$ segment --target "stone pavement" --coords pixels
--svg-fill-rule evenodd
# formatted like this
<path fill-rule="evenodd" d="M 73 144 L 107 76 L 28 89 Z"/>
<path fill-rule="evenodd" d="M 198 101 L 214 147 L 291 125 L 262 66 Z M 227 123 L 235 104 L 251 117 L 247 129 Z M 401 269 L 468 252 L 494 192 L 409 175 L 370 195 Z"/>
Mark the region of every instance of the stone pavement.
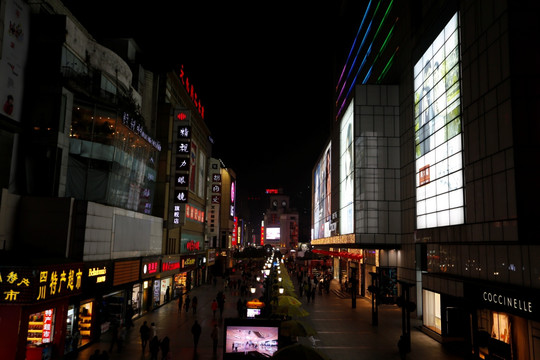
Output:
<path fill-rule="evenodd" d="M 352 299 L 340 297 L 338 290 L 329 293 L 317 294 L 314 302 L 308 303 L 305 297 L 301 299 L 303 306 L 310 314 L 300 319 L 312 326 L 317 332 L 314 343 L 308 338 L 300 337 L 298 342 L 314 347 L 331 359 L 336 360 L 385 359 L 384 360 L 400 359 L 397 343 L 401 333 L 401 309 L 391 305 L 384 305 L 379 307 L 379 326 L 371 326 L 371 303 L 368 299 L 360 298 L 356 299 L 356 308 L 352 308 Z M 190 296 L 197 296 L 199 300 L 197 314 L 178 310 L 177 301 L 173 301 L 160 307 L 134 321 L 135 326 L 128 333 L 124 347 L 120 353 L 115 348 L 109 355 L 109 359 L 149 360 L 150 356 L 148 349 L 142 355 L 139 328 L 145 320 L 148 324 L 155 322 L 160 341 L 164 336 L 170 337 L 172 359 L 181 359 L 206 360 L 223 359 L 223 322 L 218 315 L 213 320 L 211 303 L 218 291 L 223 288 L 223 281 L 219 279 L 216 286 L 208 283 L 192 290 Z M 438 342 L 421 332 L 418 328 L 420 321 L 411 318 L 411 352 L 406 355 L 406 359 L 421 360 L 432 359 L 455 360 L 464 358 L 450 352 Z M 110 343 L 106 333 L 100 342 L 92 344 L 78 353 L 77 360 L 87 360 L 97 350 L 109 350 Z M 238 299 L 238 292 L 234 293 L 225 289 L 226 300 L 223 318 L 237 317 L 236 303 Z M 190 330 L 195 318 L 202 325 L 202 332 L 198 348 L 194 351 L 193 338 Z M 217 355 L 213 355 L 210 333 L 215 322 L 220 330 Z M 339 284 L 334 279 L 331 286 L 334 290 L 338 289 Z M 258 289 L 254 297 L 260 296 L 262 290 Z M 161 359 L 160 352 L 157 359 Z"/>

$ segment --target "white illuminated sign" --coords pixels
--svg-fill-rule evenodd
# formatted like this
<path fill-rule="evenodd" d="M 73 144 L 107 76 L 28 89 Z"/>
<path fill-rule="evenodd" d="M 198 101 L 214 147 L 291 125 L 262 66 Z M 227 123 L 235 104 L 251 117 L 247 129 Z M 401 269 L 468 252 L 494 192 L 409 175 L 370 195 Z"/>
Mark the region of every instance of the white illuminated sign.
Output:
<path fill-rule="evenodd" d="M 415 146 L 416 169 L 417 225 L 418 229 L 452 225 L 464 223 L 464 194 L 462 134 L 460 92 L 460 67 L 458 13 L 456 13 L 415 65 L 414 70 Z"/>
<path fill-rule="evenodd" d="M 354 232 L 354 205 L 354 154 L 354 101 L 351 101 L 341 121 L 340 132 L 340 175 L 339 179 L 340 183 L 340 202 L 339 209 L 340 215 L 340 234 L 349 234 Z"/>
<path fill-rule="evenodd" d="M 272 227 L 274 228 L 267 227 L 266 230 L 266 239 L 269 240 L 276 240 L 280 239 L 280 228 L 278 227 Z"/>

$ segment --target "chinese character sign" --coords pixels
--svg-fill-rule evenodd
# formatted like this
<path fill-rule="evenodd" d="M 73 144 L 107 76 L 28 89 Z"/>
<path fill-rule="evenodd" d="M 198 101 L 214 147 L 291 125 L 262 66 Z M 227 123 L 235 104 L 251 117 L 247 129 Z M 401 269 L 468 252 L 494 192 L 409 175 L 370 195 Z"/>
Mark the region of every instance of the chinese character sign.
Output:
<path fill-rule="evenodd" d="M 68 264 L 66 265 L 57 265 L 37 269 L 26 267 L 4 267 L 0 268 L 0 303 L 32 303 L 49 300 L 58 297 L 76 295 L 82 292 L 82 281 L 83 269 L 82 264 Z"/>

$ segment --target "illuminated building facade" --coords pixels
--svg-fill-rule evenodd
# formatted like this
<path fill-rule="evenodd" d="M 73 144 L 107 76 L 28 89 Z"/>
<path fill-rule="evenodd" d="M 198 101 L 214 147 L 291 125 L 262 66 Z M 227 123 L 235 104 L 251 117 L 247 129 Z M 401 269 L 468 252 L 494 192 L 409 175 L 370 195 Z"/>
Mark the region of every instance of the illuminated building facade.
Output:
<path fill-rule="evenodd" d="M 269 205 L 264 214 L 264 245 L 271 245 L 285 254 L 292 249 L 296 250 L 298 246 L 298 212 L 290 206 L 290 196 L 277 192 L 268 195 Z"/>
<path fill-rule="evenodd" d="M 11 32 L 6 25 L 0 38 L 1 92 L 8 91 L 7 83 L 13 84 L 12 94 L 0 113 L 0 141 L 3 146 L 0 176 L 0 314 L 3 325 L 0 331 L 0 359 L 41 358 L 41 353 L 60 357 L 93 342 L 110 329 L 169 301 L 180 292 L 208 280 L 208 265 L 215 263 L 216 251 L 207 248 L 207 177 L 211 146 L 210 134 L 204 122 L 204 108 L 191 86 L 187 88 L 187 75 L 182 67 L 167 72 L 155 71 L 138 62 L 139 47 L 131 39 L 124 39 L 98 43 L 67 9 L 56 1 L 29 4 L 22 0 L 8 0 L 0 6 L 1 23 L 19 24 L 21 33 Z M 16 78 L 4 71 L 8 62 L 14 63 L 18 70 Z M 185 183 L 177 183 L 179 176 L 184 176 Z"/>
<path fill-rule="evenodd" d="M 312 244 L 316 251 L 334 256 L 334 275 L 342 279 L 358 273 L 356 282 L 359 295 L 372 296 L 367 290 L 373 272 L 383 281 L 381 298 L 400 295 L 404 285 L 410 285 L 411 297 L 416 306 L 413 315 L 422 320 L 424 333 L 442 342 L 459 340 L 466 352 L 478 358 L 531 359 L 538 357 L 538 313 L 534 310 L 540 299 L 540 249 L 534 240 L 536 213 L 540 192 L 536 185 L 537 169 L 532 164 L 538 156 L 538 110 L 534 105 L 539 70 L 525 60 L 539 57 L 537 49 L 526 41 L 532 30 L 538 33 L 532 2 L 420 2 L 368 1 L 358 21 L 358 30 L 337 77 L 336 108 L 332 135 L 313 171 Z"/>

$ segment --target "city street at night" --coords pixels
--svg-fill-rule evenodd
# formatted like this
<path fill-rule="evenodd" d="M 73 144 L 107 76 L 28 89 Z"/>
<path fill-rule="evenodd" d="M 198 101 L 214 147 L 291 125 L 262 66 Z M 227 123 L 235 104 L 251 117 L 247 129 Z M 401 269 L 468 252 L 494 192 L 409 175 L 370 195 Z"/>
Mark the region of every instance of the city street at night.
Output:
<path fill-rule="evenodd" d="M 302 298 L 303 308 L 310 314 L 300 319 L 313 327 L 317 332 L 314 346 L 309 337 L 298 337 L 299 342 L 316 349 L 332 360 L 385 360 L 400 359 L 397 343 L 401 334 L 401 309 L 394 305 L 381 305 L 379 311 L 379 325 L 375 327 L 371 325 L 371 301 L 359 297 L 353 310 L 351 298 L 344 298 L 339 291 L 339 283 L 333 279 L 330 293 L 317 294 L 314 302 L 307 303 L 306 298 Z M 169 336 L 172 359 L 189 359 L 206 360 L 223 358 L 223 321 L 217 316 L 213 319 L 211 303 L 218 291 L 224 287 L 221 277 L 215 286 L 206 284 L 192 290 L 190 296 L 197 296 L 200 302 L 195 316 L 192 312 L 178 311 L 177 299 L 134 321 L 134 326 L 128 333 L 124 349 L 118 353 L 116 345 L 110 355 L 110 360 L 121 359 L 129 360 L 150 359 L 148 348 L 142 357 L 139 328 L 144 321 L 156 323 L 158 338 Z M 451 354 L 442 345 L 425 334 L 418 329 L 419 321 L 412 319 L 411 351 L 406 358 L 413 360 L 435 359 L 442 360 L 462 359 L 463 357 Z M 88 360 L 97 349 L 109 351 L 110 339 L 105 335 L 100 342 L 91 345 L 79 352 L 77 360 Z M 237 317 L 236 303 L 239 297 L 237 291 L 225 290 L 226 300 L 223 317 Z M 202 332 L 198 349 L 194 351 L 191 327 L 195 319 L 202 325 Z M 220 330 L 217 355 L 213 356 L 212 349 L 211 328 L 216 321 Z M 161 352 L 157 358 L 161 360 Z"/>

